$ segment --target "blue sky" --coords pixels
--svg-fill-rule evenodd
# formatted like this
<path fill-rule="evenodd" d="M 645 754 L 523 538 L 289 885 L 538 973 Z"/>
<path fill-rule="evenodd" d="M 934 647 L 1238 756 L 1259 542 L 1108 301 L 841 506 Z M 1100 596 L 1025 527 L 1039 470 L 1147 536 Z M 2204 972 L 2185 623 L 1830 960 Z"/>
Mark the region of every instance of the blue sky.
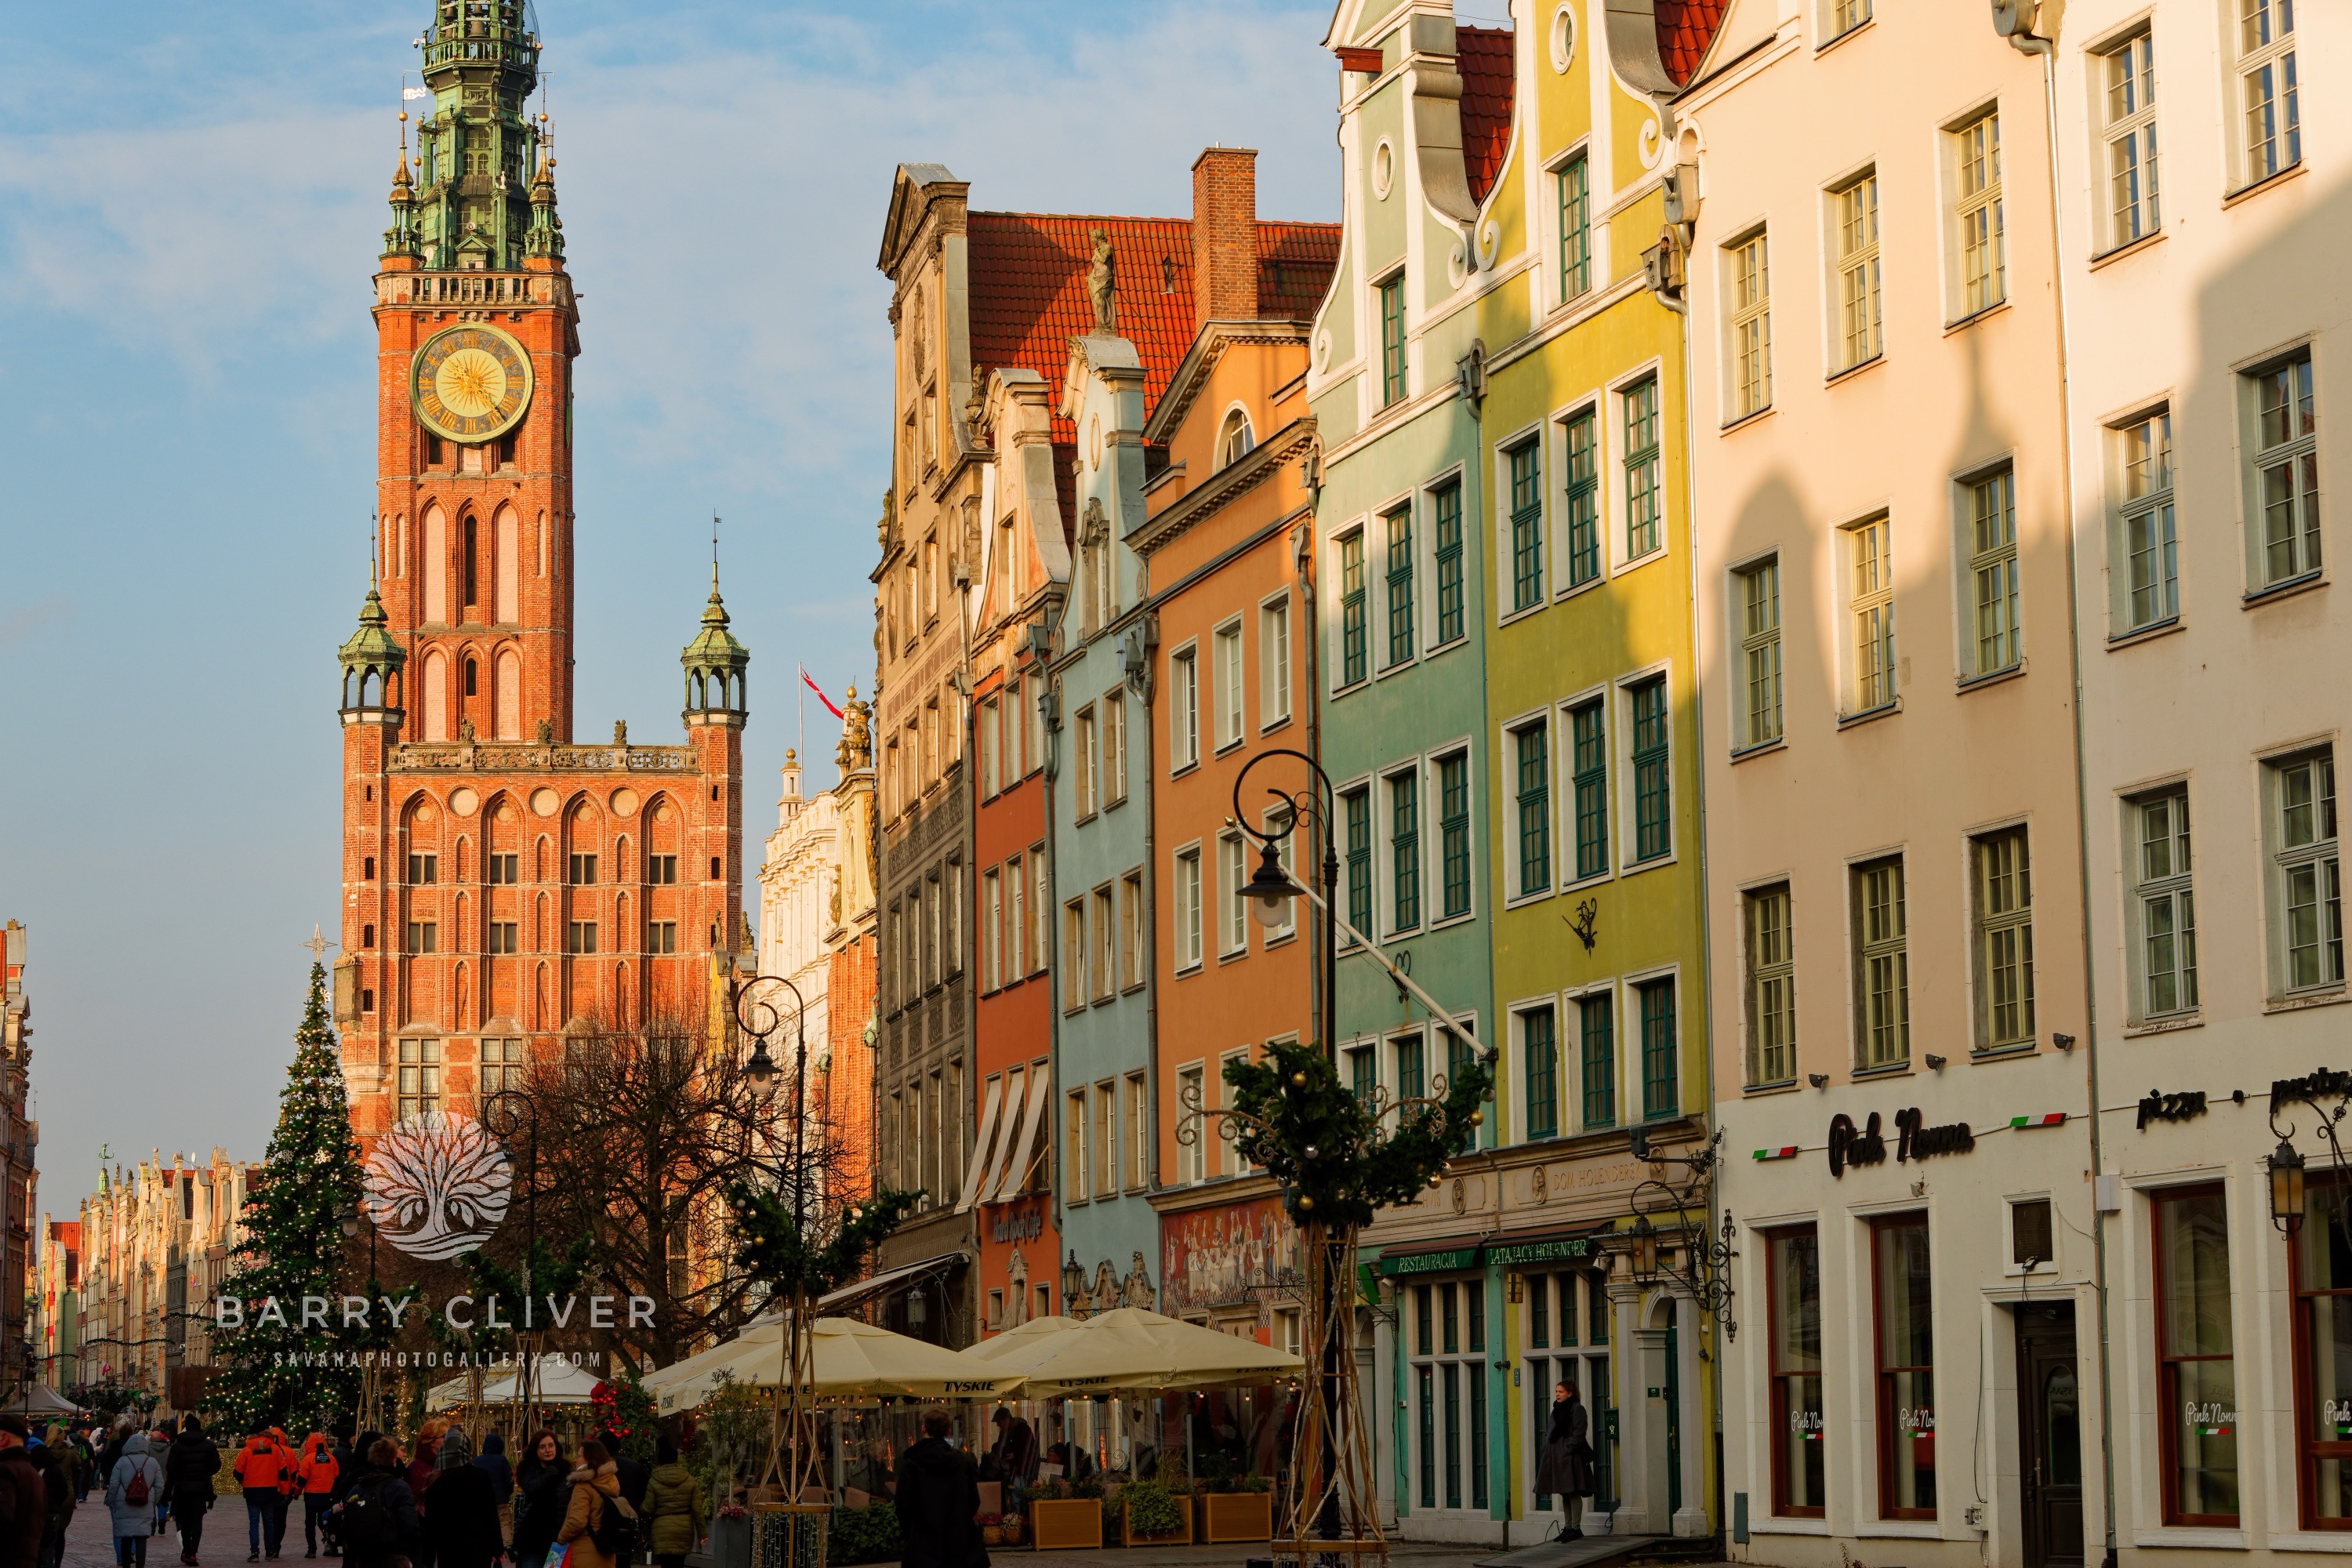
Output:
<path fill-rule="evenodd" d="M 369 280 L 385 217 L 398 86 L 426 0 L 118 3 L 0 9 L 0 914 L 29 927 L 42 1208 L 69 1218 L 108 1144 L 118 1161 L 178 1149 L 258 1157 L 272 1124 L 315 921 L 335 931 L 338 743 L 334 656 L 363 594 L 374 447 Z M 677 662 L 707 591 L 709 517 L 723 514 L 727 598 L 754 658 L 748 753 L 753 864 L 793 726 L 796 662 L 831 691 L 870 684 L 869 569 L 887 460 L 887 288 L 873 266 L 894 164 L 945 162 L 988 207 L 1182 216 L 1192 156 L 1211 142 L 1256 146 L 1263 216 L 1336 218 L 1335 66 L 1318 47 L 1330 13 L 1324 4 L 803 5 L 541 0 L 570 266 L 583 299 L 578 459 L 578 732 L 593 737 L 625 717 L 640 742 L 677 739 Z M 835 732 L 812 701 L 807 750 L 829 762 Z"/>

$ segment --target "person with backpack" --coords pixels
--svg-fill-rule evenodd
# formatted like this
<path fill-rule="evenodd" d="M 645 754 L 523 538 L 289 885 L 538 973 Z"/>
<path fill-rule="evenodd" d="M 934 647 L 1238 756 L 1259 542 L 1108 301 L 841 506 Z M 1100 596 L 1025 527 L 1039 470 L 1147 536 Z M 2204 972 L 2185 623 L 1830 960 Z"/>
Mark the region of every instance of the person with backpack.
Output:
<path fill-rule="evenodd" d="M 249 1552 L 247 1563 L 278 1558 L 282 1542 L 284 1518 L 282 1485 L 285 1473 L 294 1460 L 271 1430 L 257 1425 L 249 1433 L 232 1467 L 247 1509 Z"/>
<path fill-rule="evenodd" d="M 436 1453 L 436 1474 L 424 1511 L 424 1526 L 436 1563 L 442 1568 L 492 1568 L 503 1552 L 494 1487 L 489 1473 L 474 1466 L 465 1428 L 454 1426 L 444 1436 Z"/>
<path fill-rule="evenodd" d="M 515 1515 L 510 1556 L 517 1568 L 543 1568 L 565 1511 L 566 1493 L 564 1484 L 570 1469 L 555 1433 L 543 1429 L 534 1436 L 516 1473 Z"/>
<path fill-rule="evenodd" d="M 161 1466 L 150 1454 L 148 1437 L 133 1431 L 123 1439 L 121 1455 L 110 1475 L 106 1497 L 115 1544 L 117 1568 L 145 1568 L 147 1542 L 152 1532 L 154 1500 L 163 1489 L 163 1477 Z"/>
<path fill-rule="evenodd" d="M 328 1510 L 339 1471 L 338 1461 L 329 1447 L 326 1434 L 314 1424 L 306 1436 L 297 1466 L 297 1475 L 302 1501 L 307 1558 L 318 1557 L 320 1527 Z"/>
<path fill-rule="evenodd" d="M 43 1479 L 46 1508 L 45 1529 L 40 1550 L 38 1568 L 59 1568 L 63 1553 L 65 1533 L 76 1507 L 74 1471 L 75 1456 L 63 1426 L 53 1423 L 47 1428 L 47 1439 L 36 1462 Z"/>
<path fill-rule="evenodd" d="M 617 1466 L 603 1443 L 591 1438 L 581 1445 L 581 1464 L 566 1478 L 571 1492 L 563 1521 L 555 1536 L 555 1543 L 571 1547 L 566 1568 L 621 1568 L 633 1555 L 636 1539 L 637 1517 L 623 1494 Z"/>
<path fill-rule="evenodd" d="M 396 1447 L 388 1438 L 377 1437 L 365 1447 L 365 1459 L 335 1512 L 335 1535 L 341 1542 L 345 1568 L 404 1568 L 420 1530 L 419 1520 Z"/>
<path fill-rule="evenodd" d="M 677 1440 L 666 1433 L 656 1438 L 656 1464 L 650 1473 L 646 1499 L 647 1542 L 656 1568 L 684 1568 L 686 1557 L 695 1550 L 707 1530 L 707 1503 L 702 1487 L 680 1461 Z"/>
<path fill-rule="evenodd" d="M 200 1418 L 192 1413 L 184 1419 L 180 1433 L 173 1439 L 163 1460 L 164 1491 L 178 1524 L 181 1545 L 180 1561 L 184 1566 L 196 1564 L 205 1513 L 215 1501 L 213 1478 L 222 1467 L 218 1449 L 205 1434 Z"/>

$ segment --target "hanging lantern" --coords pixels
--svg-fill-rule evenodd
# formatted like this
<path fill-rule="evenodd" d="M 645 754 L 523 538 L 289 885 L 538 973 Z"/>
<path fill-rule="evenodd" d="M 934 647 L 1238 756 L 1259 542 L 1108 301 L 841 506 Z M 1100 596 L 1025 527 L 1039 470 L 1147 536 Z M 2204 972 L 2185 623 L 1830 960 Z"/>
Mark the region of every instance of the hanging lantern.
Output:
<path fill-rule="evenodd" d="M 2299 1228 L 2306 1211 L 2305 1159 L 2284 1137 L 2266 1163 L 2270 1180 L 2272 1215 L 2275 1228 L 2290 1236 Z"/>

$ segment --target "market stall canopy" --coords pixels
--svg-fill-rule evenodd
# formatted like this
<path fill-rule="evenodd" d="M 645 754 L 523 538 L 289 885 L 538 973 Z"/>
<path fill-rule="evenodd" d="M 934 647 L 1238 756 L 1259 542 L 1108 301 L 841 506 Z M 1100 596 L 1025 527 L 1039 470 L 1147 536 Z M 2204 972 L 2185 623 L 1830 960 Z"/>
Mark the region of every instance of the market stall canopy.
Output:
<path fill-rule="evenodd" d="M 1061 1349 L 1061 1336 L 1083 1330 L 1082 1321 L 1058 1314 L 1035 1318 L 983 1340 L 964 1352 L 1009 1370 L 1025 1372 Z"/>
<path fill-rule="evenodd" d="M 1021 1373 L 977 1360 L 972 1356 L 846 1318 L 819 1318 L 811 1324 L 814 1392 L 822 1399 L 859 1400 L 898 1396 L 966 1398 L 990 1397 L 1011 1393 L 1022 1384 Z M 759 1324 L 726 1344 L 650 1375 L 645 1384 L 663 1415 L 698 1407 L 716 1391 L 723 1373 L 739 1384 L 773 1387 L 783 1374 L 782 1323 Z"/>
<path fill-rule="evenodd" d="M 1022 1398 L 1040 1398 L 1061 1394 L 1260 1384 L 1302 1376 L 1305 1363 L 1297 1355 L 1144 1309 L 1125 1308 L 1097 1314 L 1073 1330 L 1041 1334 L 997 1352 L 992 1365 L 1026 1367 Z"/>
<path fill-rule="evenodd" d="M 25 1394 L 7 1403 L 5 1408 L 21 1415 L 67 1415 L 79 1414 L 80 1408 L 57 1393 L 52 1386 L 45 1383 L 35 1383 Z"/>
<path fill-rule="evenodd" d="M 541 1356 L 535 1371 L 532 1398 L 536 1405 L 589 1405 L 601 1376 L 562 1355 Z M 507 1365 L 486 1377 L 481 1400 L 485 1405 L 509 1404 L 520 1398 L 519 1369 Z M 436 1412 L 467 1402 L 468 1379 L 462 1375 L 434 1386 L 427 1394 L 426 1407 Z"/>

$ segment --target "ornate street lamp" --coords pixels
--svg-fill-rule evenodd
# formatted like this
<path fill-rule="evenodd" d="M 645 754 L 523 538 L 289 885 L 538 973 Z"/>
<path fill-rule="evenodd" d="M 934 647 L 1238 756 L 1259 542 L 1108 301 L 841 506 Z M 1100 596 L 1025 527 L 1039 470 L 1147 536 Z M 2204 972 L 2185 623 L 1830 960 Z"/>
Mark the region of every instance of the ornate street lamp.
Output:
<path fill-rule="evenodd" d="M 1658 1275 L 1658 1247 L 1657 1234 L 1647 1215 L 1638 1215 L 1632 1228 L 1631 1267 L 1635 1281 L 1643 1286 L 1654 1284 Z"/>
<path fill-rule="evenodd" d="M 1276 840 L 1269 839 L 1263 846 L 1260 862 L 1251 880 L 1240 889 L 1240 895 L 1247 901 L 1260 925 L 1270 929 L 1282 928 L 1291 921 L 1291 904 L 1307 890 L 1292 877 L 1281 860 Z"/>
<path fill-rule="evenodd" d="M 2281 1233 L 2292 1236 L 2299 1229 L 2306 1212 L 2305 1160 L 2284 1136 L 2275 1150 L 2267 1159 L 2273 1223 Z"/>
<path fill-rule="evenodd" d="M 1073 1248 L 1061 1271 L 1062 1296 L 1065 1314 L 1075 1318 L 1086 1315 L 1081 1310 L 1081 1300 L 1086 1289 L 1086 1273 Z"/>

